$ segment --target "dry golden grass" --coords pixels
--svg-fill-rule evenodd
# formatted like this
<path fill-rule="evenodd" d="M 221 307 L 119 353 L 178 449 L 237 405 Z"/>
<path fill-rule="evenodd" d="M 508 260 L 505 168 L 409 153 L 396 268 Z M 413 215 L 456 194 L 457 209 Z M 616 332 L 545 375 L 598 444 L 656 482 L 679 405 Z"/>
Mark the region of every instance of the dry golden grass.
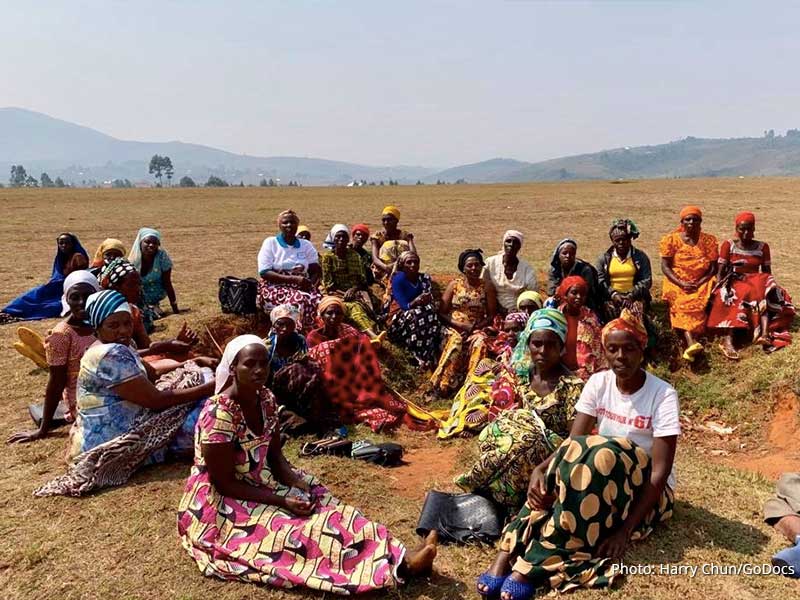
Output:
<path fill-rule="evenodd" d="M 658 238 L 676 225 L 678 207 L 690 201 L 705 207 L 705 229 L 723 238 L 731 234 L 733 214 L 746 207 L 759 215 L 758 237 L 772 243 L 776 277 L 791 290 L 800 290 L 800 274 L 789 267 L 798 264 L 800 247 L 795 238 L 800 214 L 796 208 L 800 179 L 715 180 L 638 181 L 629 184 L 587 183 L 475 186 L 188 190 L 0 190 L 5 219 L 0 224 L 0 304 L 45 279 L 51 268 L 55 236 L 64 229 L 77 233 L 91 254 L 104 237 L 117 237 L 129 243 L 140 225 L 158 227 L 176 264 L 175 279 L 180 305 L 192 310 L 184 316 L 190 322 L 210 317 L 217 312 L 216 281 L 220 275 L 253 275 L 260 241 L 273 233 L 276 212 L 289 206 L 298 211 L 319 242 L 334 222 L 378 224 L 381 206 L 393 202 L 403 210 L 402 225 L 415 233 L 425 269 L 433 272 L 454 272 L 457 252 L 466 247 L 498 248 L 503 230 L 514 227 L 526 233 L 523 255 L 543 270 L 556 240 L 569 235 L 580 241 L 579 255 L 590 261 L 608 245 L 607 228 L 612 217 L 631 216 L 644 232 L 638 245 L 656 258 Z M 188 467 L 171 464 L 141 472 L 126 486 L 79 500 L 56 498 L 34 500 L 30 494 L 36 486 L 63 470 L 64 430 L 37 444 L 3 447 L 0 464 L 0 598 L 202 598 L 311 597 L 299 592 L 282 592 L 203 578 L 178 543 L 174 516 Z M 773 484 L 760 478 L 711 463 L 703 452 L 684 443 L 679 450 L 679 500 L 673 521 L 627 555 L 629 563 L 719 564 L 764 563 L 784 543 L 760 521 L 760 509 Z M 295 462 L 317 474 L 338 495 L 389 526 L 400 537 L 411 542 L 424 488 L 447 489 L 456 464 L 447 472 L 425 472 L 418 493 L 399 496 L 397 479 L 409 471 L 388 471 L 335 458 Z M 798 583 L 775 577 L 658 577 L 632 577 L 617 590 L 576 593 L 577 598 L 605 595 L 639 598 L 783 598 L 798 594 Z M 0 420 L 0 436 L 31 426 L 24 407 L 42 398 L 47 375 L 11 349 L 14 326 L 0 327 L 0 370 L 4 375 L 6 407 Z M 434 579 L 389 592 L 399 598 L 473 598 L 473 579 L 492 559 L 490 549 L 442 547 Z M 778 378 L 797 376 L 800 352 L 795 346 L 768 369 L 761 357 L 749 351 L 738 370 L 748 372 L 747 382 L 761 392 Z M 732 380 L 730 368 L 713 356 L 710 377 L 721 381 L 697 394 L 680 372 L 685 405 L 730 393 L 745 397 L 747 392 Z M 438 445 L 432 435 L 401 432 L 398 438 L 409 448 L 423 451 Z M 469 440 L 451 441 L 463 462 L 473 447 Z M 159 336 L 176 330 L 183 318 L 168 317 Z M 54 321 L 32 325 L 42 332 Z M 763 398 L 756 412 L 770 411 Z M 412 460 L 411 469 L 427 467 Z M 296 456 L 296 443 L 287 452 Z"/>

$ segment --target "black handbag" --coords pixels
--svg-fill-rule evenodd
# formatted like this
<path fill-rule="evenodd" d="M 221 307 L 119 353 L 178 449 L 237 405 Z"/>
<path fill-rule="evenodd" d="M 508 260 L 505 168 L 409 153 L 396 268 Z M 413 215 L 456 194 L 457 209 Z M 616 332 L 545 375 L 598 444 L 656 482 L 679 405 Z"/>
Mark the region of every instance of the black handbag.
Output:
<path fill-rule="evenodd" d="M 490 544 L 501 537 L 503 518 L 502 511 L 491 501 L 485 497 L 473 494 L 452 494 L 432 490 L 427 493 L 417 526 L 416 531 L 420 536 L 426 536 L 431 530 L 437 530 L 441 543 L 481 543 Z"/>
<path fill-rule="evenodd" d="M 354 443 L 353 445 L 351 455 L 353 459 L 361 460 L 385 467 L 390 467 L 400 465 L 402 461 L 404 450 L 402 446 L 398 444 L 389 442 L 377 444 L 373 444 L 367 440 Z"/>
<path fill-rule="evenodd" d="M 227 276 L 219 279 L 219 290 L 218 295 L 221 307 L 223 313 L 243 315 L 248 315 L 256 313 L 257 280 L 253 278 L 242 279 L 231 276 Z"/>

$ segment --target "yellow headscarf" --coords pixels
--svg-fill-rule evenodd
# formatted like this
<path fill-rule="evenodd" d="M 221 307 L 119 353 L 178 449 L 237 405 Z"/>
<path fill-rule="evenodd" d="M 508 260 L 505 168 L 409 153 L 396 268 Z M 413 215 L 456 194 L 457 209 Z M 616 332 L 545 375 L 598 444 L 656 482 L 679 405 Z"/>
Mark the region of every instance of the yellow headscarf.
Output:
<path fill-rule="evenodd" d="M 93 267 L 102 266 L 104 263 L 103 254 L 109 250 L 114 249 L 119 251 L 123 257 L 127 254 L 126 246 L 120 240 L 112 238 L 108 238 L 101 243 L 94 255 L 91 265 Z"/>
<path fill-rule="evenodd" d="M 400 218 L 400 211 L 395 205 L 389 205 L 384 208 L 382 212 L 382 216 L 387 215 L 391 215 L 395 217 L 399 222 Z"/>

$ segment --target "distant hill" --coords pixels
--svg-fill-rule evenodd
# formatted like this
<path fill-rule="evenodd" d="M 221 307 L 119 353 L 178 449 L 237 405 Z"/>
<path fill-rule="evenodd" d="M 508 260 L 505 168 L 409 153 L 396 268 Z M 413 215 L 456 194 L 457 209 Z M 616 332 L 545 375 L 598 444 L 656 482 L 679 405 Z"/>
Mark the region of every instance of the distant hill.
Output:
<path fill-rule="evenodd" d="M 206 146 L 179 142 L 145 142 L 120 140 L 95 130 L 20 108 L 0 108 L 0 181 L 6 180 L 11 165 L 22 163 L 35 178 L 44 170 L 52 177 L 61 176 L 68 182 L 101 182 L 117 178 L 126 178 L 132 181 L 153 181 L 148 172 L 149 158 L 155 154 L 170 156 L 175 167 L 175 182 L 187 173 L 200 185 L 212 174 L 234 183 L 256 184 L 262 178 L 280 179 L 282 184 L 293 180 L 305 185 L 343 185 L 355 180 L 377 181 L 394 179 L 404 183 L 465 180 L 469 183 L 515 182 L 590 179 L 618 179 L 686 177 L 800 175 L 800 130 L 789 130 L 785 136 L 770 134 L 760 138 L 708 139 L 690 137 L 665 144 L 615 149 L 533 163 L 501 158 L 441 170 L 417 166 L 371 166 L 323 159 L 296 157 L 261 157 L 237 154 Z"/>

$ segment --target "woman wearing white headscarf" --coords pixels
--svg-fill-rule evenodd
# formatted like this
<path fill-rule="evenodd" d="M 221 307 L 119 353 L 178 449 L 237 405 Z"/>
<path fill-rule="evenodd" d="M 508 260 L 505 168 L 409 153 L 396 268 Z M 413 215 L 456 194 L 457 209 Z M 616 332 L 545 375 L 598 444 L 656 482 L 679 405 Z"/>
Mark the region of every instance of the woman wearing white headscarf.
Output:
<path fill-rule="evenodd" d="M 153 330 L 151 322 L 165 316 L 159 305 L 164 298 L 168 298 L 174 315 L 180 312 L 171 278 L 173 263 L 168 253 L 161 245 L 161 233 L 154 229 L 145 227 L 140 229 L 132 246 L 128 259 L 140 273 L 142 282 L 142 301 L 146 327 L 149 334 Z"/>
<path fill-rule="evenodd" d="M 509 230 L 504 233 L 501 252 L 487 258 L 484 270 L 484 278 L 492 283 L 497 293 L 497 300 L 501 314 L 515 311 L 518 296 L 526 290 L 538 291 L 538 283 L 535 271 L 529 263 L 518 256 L 524 240 L 524 236 L 521 232 L 514 230 Z"/>
<path fill-rule="evenodd" d="M 183 545 L 204 575 L 287 588 L 305 587 L 319 591 L 348 595 L 390 587 L 407 578 L 430 570 L 436 551 L 436 536 L 430 536 L 416 552 L 410 551 L 382 525 L 368 519 L 355 508 L 340 502 L 313 477 L 294 469 L 282 452 L 275 399 L 265 385 L 269 370 L 269 354 L 264 342 L 255 336 L 241 336 L 228 343 L 217 371 L 217 393 L 207 402 L 198 421 L 194 463 L 178 512 L 178 531 Z"/>

